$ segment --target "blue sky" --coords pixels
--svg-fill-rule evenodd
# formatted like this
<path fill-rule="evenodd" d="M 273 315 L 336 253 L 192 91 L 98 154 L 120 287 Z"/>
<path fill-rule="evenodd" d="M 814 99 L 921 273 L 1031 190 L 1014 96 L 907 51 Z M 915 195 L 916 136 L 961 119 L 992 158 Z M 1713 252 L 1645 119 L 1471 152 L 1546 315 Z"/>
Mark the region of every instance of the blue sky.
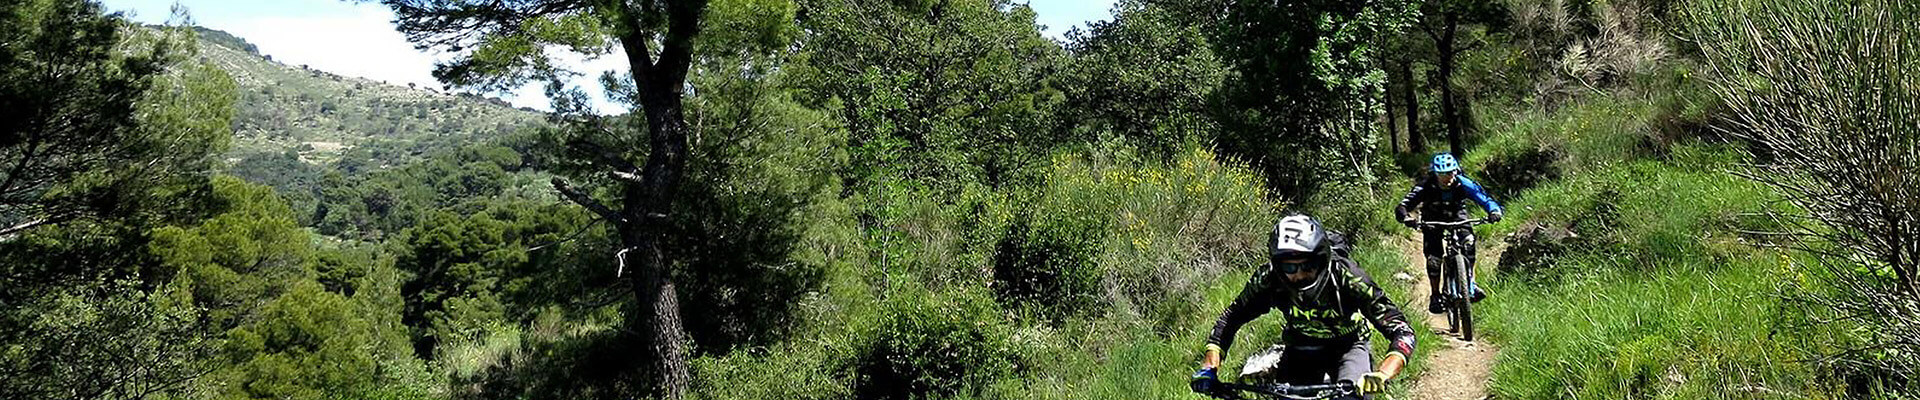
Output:
<path fill-rule="evenodd" d="M 1108 19 L 1115 0 L 1030 0 L 1029 5 L 1036 11 L 1037 23 L 1046 27 L 1046 35 L 1058 39 L 1063 38 L 1064 33 L 1074 26 L 1084 26 L 1084 22 Z"/>
<path fill-rule="evenodd" d="M 126 12 L 137 21 L 149 23 L 167 23 L 171 7 L 177 3 L 186 7 L 195 24 L 233 33 L 258 46 L 261 52 L 289 65 L 304 65 L 342 75 L 355 76 L 402 85 L 410 83 L 427 87 L 441 88 L 430 74 L 435 62 L 448 56 L 416 50 L 391 25 L 392 13 L 378 4 L 330 0 L 101 0 L 108 10 Z M 1046 26 L 1046 34 L 1057 39 L 1072 27 L 1084 25 L 1085 21 L 1106 19 L 1115 0 L 1027 0 L 1037 15 L 1037 23 Z M 600 96 L 595 79 L 602 71 L 623 70 L 622 56 L 616 55 L 596 60 L 568 59 L 570 67 L 585 74 L 572 84 L 587 87 L 587 93 Z M 538 86 L 530 86 L 500 96 L 516 105 L 547 109 L 548 103 Z M 603 112 L 619 112 L 624 108 L 596 97 L 596 107 Z"/>

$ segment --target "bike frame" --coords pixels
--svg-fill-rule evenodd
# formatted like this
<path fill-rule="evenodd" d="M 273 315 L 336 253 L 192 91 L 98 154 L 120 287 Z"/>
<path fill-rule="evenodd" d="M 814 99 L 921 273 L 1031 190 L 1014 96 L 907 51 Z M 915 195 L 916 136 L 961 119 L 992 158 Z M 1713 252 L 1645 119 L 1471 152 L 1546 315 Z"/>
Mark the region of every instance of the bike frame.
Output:
<path fill-rule="evenodd" d="M 1474 334 L 1471 313 L 1471 284 L 1474 274 L 1471 262 L 1467 257 L 1466 243 L 1472 232 L 1472 227 L 1487 223 L 1484 219 L 1469 219 L 1455 222 L 1427 222 L 1419 224 L 1421 230 L 1443 230 L 1442 237 L 1446 267 L 1442 270 L 1443 280 L 1440 292 L 1447 307 L 1448 321 L 1454 331 L 1461 334 L 1464 340 L 1472 341 Z"/>

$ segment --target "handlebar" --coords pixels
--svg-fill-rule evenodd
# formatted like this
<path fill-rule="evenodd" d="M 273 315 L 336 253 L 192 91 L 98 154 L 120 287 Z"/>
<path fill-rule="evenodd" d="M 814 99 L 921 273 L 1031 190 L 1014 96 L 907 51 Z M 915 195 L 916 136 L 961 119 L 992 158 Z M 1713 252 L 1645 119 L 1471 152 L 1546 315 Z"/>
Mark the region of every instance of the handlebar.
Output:
<path fill-rule="evenodd" d="M 1483 219 L 1469 219 L 1465 220 L 1452 222 L 1420 222 L 1416 225 L 1422 229 L 1434 229 L 1461 228 L 1470 227 L 1490 223 Z"/>
<path fill-rule="evenodd" d="M 1291 385 L 1282 383 L 1272 384 L 1243 384 L 1227 382 L 1220 382 L 1223 393 L 1242 392 L 1300 400 L 1314 400 L 1353 395 L 1359 392 L 1358 385 L 1350 381 L 1341 381 L 1329 384 L 1305 385 Z M 1214 396 L 1222 399 L 1239 398 L 1236 396 Z"/>

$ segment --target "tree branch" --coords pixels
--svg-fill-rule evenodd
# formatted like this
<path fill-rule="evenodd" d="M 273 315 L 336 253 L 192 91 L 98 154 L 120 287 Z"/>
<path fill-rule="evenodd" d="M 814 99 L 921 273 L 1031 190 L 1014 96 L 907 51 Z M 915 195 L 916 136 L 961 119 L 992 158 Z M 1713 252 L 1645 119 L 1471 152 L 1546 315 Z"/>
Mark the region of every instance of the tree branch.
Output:
<path fill-rule="evenodd" d="M 63 215 L 50 216 L 23 222 L 10 227 L 0 228 L 0 242 L 7 242 L 12 240 L 17 234 L 33 228 L 45 225 L 63 222 L 73 219 L 76 215 L 68 214 L 61 214 Z"/>
<path fill-rule="evenodd" d="M 631 163 L 617 153 L 605 147 L 583 138 L 568 141 L 568 147 L 572 150 L 592 158 L 596 161 L 605 165 L 617 172 L 632 174 L 640 171 L 639 167 Z"/>
<path fill-rule="evenodd" d="M 643 14 L 641 10 L 637 9 L 627 2 L 621 1 L 618 5 L 618 29 L 617 38 L 620 42 L 627 56 L 630 69 L 630 75 L 636 86 L 643 85 L 652 80 L 654 63 L 649 44 L 652 33 L 644 28 L 640 19 Z"/>
<path fill-rule="evenodd" d="M 602 217 L 603 219 L 617 223 L 626 223 L 626 219 L 610 208 L 570 185 L 561 178 L 556 177 L 551 180 L 551 184 L 564 196 L 569 200 L 586 208 Z"/>
<path fill-rule="evenodd" d="M 1459 48 L 1454 52 L 1458 53 L 1466 53 L 1484 47 L 1488 42 L 1484 40 L 1478 40 L 1470 43 L 1466 46 Z"/>
<path fill-rule="evenodd" d="M 700 19 L 706 8 L 707 0 L 668 2 L 669 27 L 656 68 L 653 85 L 673 85 L 663 88 L 669 92 L 677 94 L 681 92 L 680 86 L 684 81 L 691 63 L 691 54 L 693 50 L 693 39 L 700 30 Z"/>

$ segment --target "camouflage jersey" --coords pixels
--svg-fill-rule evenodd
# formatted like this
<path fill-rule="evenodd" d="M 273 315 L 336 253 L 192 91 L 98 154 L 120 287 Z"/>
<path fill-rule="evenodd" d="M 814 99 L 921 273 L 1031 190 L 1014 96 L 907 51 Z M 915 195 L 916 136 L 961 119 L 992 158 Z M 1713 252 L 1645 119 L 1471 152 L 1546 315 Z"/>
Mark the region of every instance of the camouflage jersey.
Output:
<path fill-rule="evenodd" d="M 1366 337 L 1368 320 L 1392 342 L 1391 348 L 1411 357 L 1415 341 L 1415 333 L 1400 310 L 1377 284 L 1352 259 L 1335 255 L 1325 272 L 1333 279 L 1321 283 L 1334 285 L 1321 290 L 1313 290 L 1317 295 L 1296 291 L 1287 284 L 1283 273 L 1274 270 L 1270 264 L 1261 266 L 1235 300 L 1220 317 L 1208 342 L 1224 349 L 1230 348 L 1236 331 L 1246 323 L 1272 310 L 1280 310 L 1285 319 L 1281 340 L 1289 346 L 1328 346 L 1347 345 Z"/>

